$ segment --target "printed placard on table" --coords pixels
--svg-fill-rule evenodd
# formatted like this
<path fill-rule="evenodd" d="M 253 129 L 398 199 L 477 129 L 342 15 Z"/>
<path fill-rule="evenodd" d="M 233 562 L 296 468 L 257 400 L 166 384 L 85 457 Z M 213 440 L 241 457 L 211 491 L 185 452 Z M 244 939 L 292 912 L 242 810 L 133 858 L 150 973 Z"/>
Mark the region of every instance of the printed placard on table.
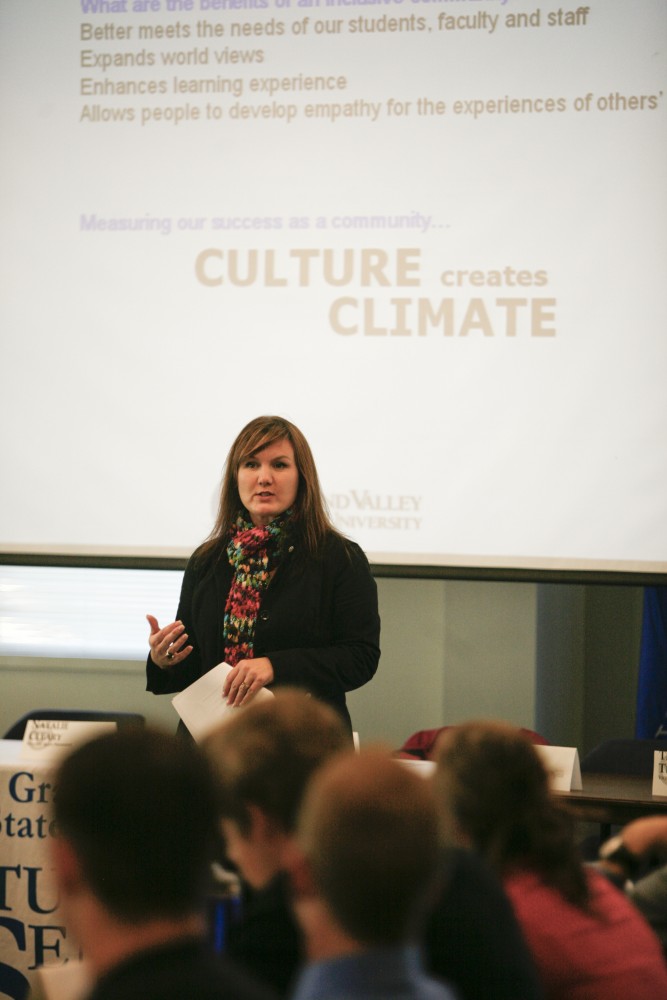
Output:
<path fill-rule="evenodd" d="M 46 720 L 32 719 L 27 722 L 23 738 L 21 757 L 26 761 L 52 762 L 57 760 L 79 744 L 100 735 L 117 730 L 116 722 L 98 721 Z"/>
<path fill-rule="evenodd" d="M 654 766 L 653 771 L 652 794 L 654 796 L 667 797 L 667 749 L 654 751 Z"/>
<path fill-rule="evenodd" d="M 579 757 L 577 747 L 565 747 L 535 744 L 535 748 L 541 757 L 549 773 L 551 789 L 555 791 L 577 791 L 582 789 L 582 783 Z"/>

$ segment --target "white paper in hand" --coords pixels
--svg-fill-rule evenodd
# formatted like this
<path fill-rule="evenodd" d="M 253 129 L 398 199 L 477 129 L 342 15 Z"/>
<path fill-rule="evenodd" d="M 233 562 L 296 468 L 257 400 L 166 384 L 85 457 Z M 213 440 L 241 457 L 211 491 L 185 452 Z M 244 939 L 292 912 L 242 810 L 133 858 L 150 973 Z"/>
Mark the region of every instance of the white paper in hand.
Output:
<path fill-rule="evenodd" d="M 232 668 L 225 662 L 214 667 L 183 691 L 174 696 L 171 702 L 196 742 L 201 742 L 209 733 L 232 715 L 242 709 L 230 706 L 222 694 L 225 679 Z M 249 703 L 273 697 L 272 692 L 262 687 L 253 697 Z"/>

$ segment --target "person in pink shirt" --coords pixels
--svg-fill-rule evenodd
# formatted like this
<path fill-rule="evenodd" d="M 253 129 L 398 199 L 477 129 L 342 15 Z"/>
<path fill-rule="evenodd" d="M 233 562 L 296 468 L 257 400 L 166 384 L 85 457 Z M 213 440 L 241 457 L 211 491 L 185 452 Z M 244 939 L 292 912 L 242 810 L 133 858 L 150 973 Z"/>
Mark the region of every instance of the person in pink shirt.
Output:
<path fill-rule="evenodd" d="M 455 726 L 443 733 L 437 747 L 434 783 L 446 838 L 479 851 L 500 875 L 537 965 L 547 1000 L 655 1000 L 667 996 L 667 966 L 657 937 L 633 904 L 601 873 L 581 862 L 573 835 L 573 821 L 549 790 L 548 774 L 531 741 L 517 728 L 506 723 L 481 721 Z"/>

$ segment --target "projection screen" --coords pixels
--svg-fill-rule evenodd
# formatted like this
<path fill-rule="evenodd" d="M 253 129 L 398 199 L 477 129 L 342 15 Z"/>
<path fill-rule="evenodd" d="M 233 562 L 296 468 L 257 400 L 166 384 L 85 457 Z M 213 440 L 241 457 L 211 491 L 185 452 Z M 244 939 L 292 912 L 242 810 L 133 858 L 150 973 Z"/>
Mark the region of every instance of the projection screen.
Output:
<path fill-rule="evenodd" d="M 587 4 L 492 0 L 3 0 L 0 17 L 2 275 L 2 553 L 187 556 L 212 527 L 223 460 L 238 430 L 256 414 L 280 413 L 299 425 L 310 441 L 333 518 L 379 565 L 667 572 L 667 375 L 665 51 L 667 8 L 663 0 L 600 0 Z"/>

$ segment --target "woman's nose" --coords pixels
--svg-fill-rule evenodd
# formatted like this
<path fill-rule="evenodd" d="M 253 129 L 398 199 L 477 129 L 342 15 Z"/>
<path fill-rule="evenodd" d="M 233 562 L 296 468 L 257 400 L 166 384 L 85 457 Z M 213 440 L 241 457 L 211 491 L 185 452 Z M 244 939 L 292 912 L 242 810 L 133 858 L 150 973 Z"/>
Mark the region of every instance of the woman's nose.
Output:
<path fill-rule="evenodd" d="M 269 483 L 271 480 L 271 472 L 270 468 L 266 467 L 261 467 L 259 474 L 259 479 L 260 483 Z"/>

